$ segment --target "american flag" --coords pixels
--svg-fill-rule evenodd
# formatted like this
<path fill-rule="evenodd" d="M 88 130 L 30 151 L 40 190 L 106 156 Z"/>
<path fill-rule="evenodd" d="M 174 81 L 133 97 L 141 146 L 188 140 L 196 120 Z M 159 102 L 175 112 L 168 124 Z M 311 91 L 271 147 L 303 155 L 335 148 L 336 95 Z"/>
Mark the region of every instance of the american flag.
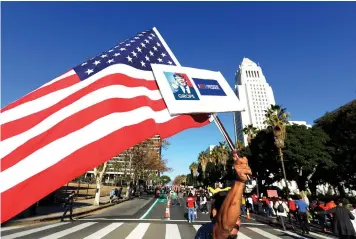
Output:
<path fill-rule="evenodd" d="M 200 127 L 210 123 L 207 115 L 194 116 L 186 115 L 171 117 L 163 100 L 153 74 L 150 64 L 155 63 L 175 65 L 179 64 L 157 29 L 153 28 L 117 44 L 104 52 L 82 63 L 65 73 L 2 109 L 0 117 L 1 133 L 1 149 L 0 153 L 1 167 L 0 175 L 1 211 L 1 223 L 8 220 L 69 181 L 115 156 L 132 146 L 158 133 L 163 139 L 189 128 Z"/>

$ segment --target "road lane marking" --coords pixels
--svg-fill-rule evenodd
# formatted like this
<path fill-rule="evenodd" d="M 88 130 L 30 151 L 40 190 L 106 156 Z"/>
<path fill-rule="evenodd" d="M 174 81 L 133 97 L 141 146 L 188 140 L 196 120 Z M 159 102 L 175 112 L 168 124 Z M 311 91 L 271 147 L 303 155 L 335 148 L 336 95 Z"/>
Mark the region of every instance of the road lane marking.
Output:
<path fill-rule="evenodd" d="M 326 239 L 335 238 L 336 239 L 336 237 L 326 236 L 319 234 L 311 232 L 308 233 L 314 236 Z"/>
<path fill-rule="evenodd" d="M 200 228 L 202 226 L 200 225 L 193 225 L 193 226 L 197 232 Z"/>
<path fill-rule="evenodd" d="M 293 236 L 296 238 L 301 239 L 309 239 L 309 238 L 301 236 L 295 233 L 287 231 L 285 231 L 278 229 L 273 229 L 282 233 L 283 233 Z"/>
<path fill-rule="evenodd" d="M 166 224 L 166 226 L 165 239 L 181 239 L 180 232 L 179 233 L 178 225 L 176 224 Z"/>
<path fill-rule="evenodd" d="M 253 239 L 249 237 L 239 231 L 238 234 L 238 238 L 241 239 Z"/>
<path fill-rule="evenodd" d="M 28 235 L 42 231 L 53 228 L 64 225 L 70 223 L 68 222 L 61 222 L 63 223 L 58 223 L 45 226 L 28 230 L 23 231 L 16 233 L 1 237 L 3 238 L 1 239 L 11 239 L 19 237 L 27 236 Z"/>
<path fill-rule="evenodd" d="M 281 237 L 276 236 L 270 233 L 260 229 L 259 228 L 247 227 L 247 229 L 251 230 L 267 238 L 274 239 L 281 239 Z"/>
<path fill-rule="evenodd" d="M 96 222 L 86 222 L 70 228 L 58 232 L 41 238 L 42 239 L 57 239 L 66 236 L 70 234 L 78 231 L 88 227 L 94 224 L 96 224 Z"/>
<path fill-rule="evenodd" d="M 147 217 L 148 215 L 156 204 L 157 204 L 158 200 L 157 198 L 156 200 L 151 206 L 145 213 L 145 214 L 142 215 L 140 219 L 145 219 L 146 215 Z"/>
<path fill-rule="evenodd" d="M 102 229 L 84 238 L 85 239 L 97 239 L 102 238 L 119 227 L 124 223 L 112 223 Z"/>
<path fill-rule="evenodd" d="M 25 226 L 12 226 L 10 227 L 0 227 L 0 231 L 3 232 L 16 229 L 22 228 Z"/>
<path fill-rule="evenodd" d="M 143 237 L 145 234 L 150 224 L 151 223 L 141 223 L 125 238 L 128 239 L 134 239 L 143 238 Z"/>

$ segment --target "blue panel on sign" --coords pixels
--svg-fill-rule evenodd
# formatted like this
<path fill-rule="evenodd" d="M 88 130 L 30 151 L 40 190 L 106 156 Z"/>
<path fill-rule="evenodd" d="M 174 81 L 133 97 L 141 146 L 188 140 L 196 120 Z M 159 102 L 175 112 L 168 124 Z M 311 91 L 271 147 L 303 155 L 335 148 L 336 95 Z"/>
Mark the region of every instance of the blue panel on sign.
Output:
<path fill-rule="evenodd" d="M 199 90 L 200 94 L 202 95 L 221 96 L 226 96 L 226 94 L 222 88 L 221 87 L 217 80 L 203 79 L 193 78 L 193 80 Z"/>

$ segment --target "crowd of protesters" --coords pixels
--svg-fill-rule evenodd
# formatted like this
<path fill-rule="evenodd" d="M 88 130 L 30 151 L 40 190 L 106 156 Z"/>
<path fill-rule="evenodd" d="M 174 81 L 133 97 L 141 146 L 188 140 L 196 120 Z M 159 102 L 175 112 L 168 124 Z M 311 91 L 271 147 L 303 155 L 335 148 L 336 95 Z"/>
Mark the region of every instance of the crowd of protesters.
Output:
<path fill-rule="evenodd" d="M 316 200 L 310 203 L 308 198 L 305 194 L 295 195 L 295 199 L 289 198 L 287 200 L 280 197 L 259 197 L 255 194 L 248 196 L 244 196 L 242 200 L 241 211 L 242 215 L 246 214 L 246 209 L 253 213 L 262 215 L 266 217 L 276 217 L 285 231 L 286 229 L 285 221 L 288 221 L 292 226 L 293 231 L 296 224 L 299 224 L 303 234 L 309 234 L 310 230 L 310 223 L 315 223 L 321 226 L 324 232 L 330 231 L 341 238 L 356 238 L 356 205 L 352 205 L 351 209 L 346 208 L 348 203 L 341 199 L 336 202 L 336 203 L 332 200 L 328 202 L 323 202 Z"/>

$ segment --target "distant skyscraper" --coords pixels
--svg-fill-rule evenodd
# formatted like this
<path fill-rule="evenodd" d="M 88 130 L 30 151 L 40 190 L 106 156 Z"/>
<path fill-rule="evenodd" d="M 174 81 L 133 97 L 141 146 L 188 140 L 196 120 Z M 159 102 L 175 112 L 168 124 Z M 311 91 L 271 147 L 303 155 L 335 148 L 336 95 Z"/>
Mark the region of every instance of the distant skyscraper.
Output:
<path fill-rule="evenodd" d="M 262 129 L 266 127 L 263 123 L 265 119 L 265 112 L 271 105 L 275 105 L 275 98 L 272 89 L 269 84 L 268 84 L 260 66 L 254 62 L 247 58 L 243 58 L 242 62 L 239 67 L 236 74 L 235 92 L 241 103 L 244 109 L 243 111 L 234 113 L 234 123 L 236 140 L 240 140 L 247 146 L 247 136 L 242 133 L 243 128 L 252 123 L 257 128 Z"/>

